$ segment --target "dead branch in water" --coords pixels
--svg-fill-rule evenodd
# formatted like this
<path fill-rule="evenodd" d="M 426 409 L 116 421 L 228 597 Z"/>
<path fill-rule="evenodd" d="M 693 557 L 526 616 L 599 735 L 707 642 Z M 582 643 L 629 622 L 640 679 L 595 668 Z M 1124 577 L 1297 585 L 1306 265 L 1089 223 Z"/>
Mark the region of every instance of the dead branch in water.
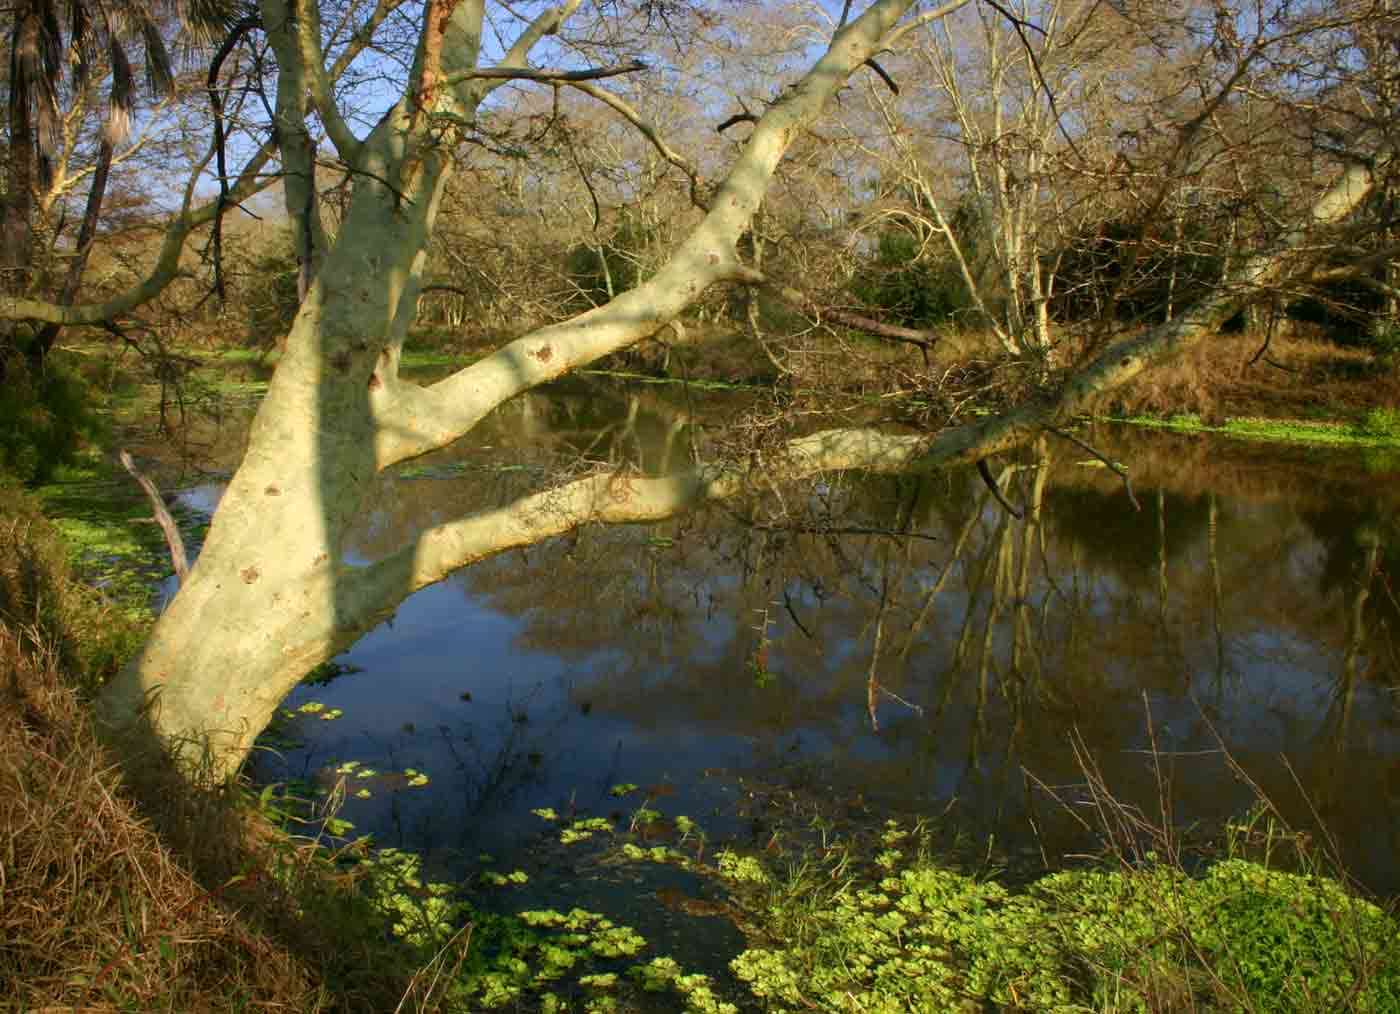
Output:
<path fill-rule="evenodd" d="M 118 456 L 121 463 L 142 488 L 151 503 L 155 520 L 162 529 L 169 551 L 175 572 L 181 584 L 185 582 L 189 567 L 183 540 L 174 519 L 153 482 L 137 469 L 129 453 L 123 448 Z"/>

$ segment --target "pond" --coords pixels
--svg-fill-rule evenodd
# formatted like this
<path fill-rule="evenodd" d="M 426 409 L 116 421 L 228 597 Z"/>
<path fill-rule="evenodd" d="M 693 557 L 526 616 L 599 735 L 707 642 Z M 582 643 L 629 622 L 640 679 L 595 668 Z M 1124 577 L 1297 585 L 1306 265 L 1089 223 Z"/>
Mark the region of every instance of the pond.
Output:
<path fill-rule="evenodd" d="M 414 848 L 449 868 L 483 854 L 520 855 L 544 829 L 533 809 L 623 818 L 643 803 L 761 845 L 771 830 L 762 812 L 742 805 L 752 782 L 788 784 L 866 815 L 945 813 L 969 836 L 1020 856 L 1094 847 L 1085 770 L 1092 767 L 1115 797 L 1146 816 L 1214 831 L 1265 793 L 1296 826 L 1332 836 L 1350 872 L 1375 892 L 1400 895 L 1400 463 L 1373 452 L 1287 448 L 1101 426 L 1084 435 L 1129 470 L 1138 507 L 1118 476 L 1073 443 L 1057 438 L 989 466 L 1020 520 L 995 500 L 973 469 L 925 477 L 837 476 L 648 526 L 596 527 L 479 564 L 406 600 L 391 619 L 293 693 L 255 765 L 258 778 L 345 786 L 342 816 L 382 844 Z M 685 462 L 733 402 L 586 379 L 511 402 L 460 445 L 385 477 L 352 551 L 369 560 L 449 513 L 501 503 L 565 468 L 625 460 L 653 472 Z M 620 800 L 619 782 L 641 787 Z"/>

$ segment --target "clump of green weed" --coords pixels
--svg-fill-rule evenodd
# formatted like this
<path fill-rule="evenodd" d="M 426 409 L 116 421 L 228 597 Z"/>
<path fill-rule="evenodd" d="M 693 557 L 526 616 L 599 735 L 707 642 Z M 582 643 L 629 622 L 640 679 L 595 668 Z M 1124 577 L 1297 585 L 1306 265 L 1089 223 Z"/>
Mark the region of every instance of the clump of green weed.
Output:
<path fill-rule="evenodd" d="M 1358 427 L 1360 435 L 1376 438 L 1387 438 L 1400 439 L 1400 409 L 1392 408 L 1374 408 L 1368 412 Z"/>
<path fill-rule="evenodd" d="M 647 941 L 633 930 L 598 913 L 579 908 L 527 910 L 515 915 L 500 915 L 477 907 L 463 895 L 461 886 L 425 879 L 419 856 L 392 848 L 367 854 L 357 866 L 365 894 L 395 936 L 415 951 L 426 965 L 455 949 L 458 953 L 449 984 L 442 996 L 449 1009 L 475 1010 L 518 1009 L 528 1002 L 534 1010 L 564 1010 L 577 1001 L 584 1010 L 620 1010 L 631 990 L 679 994 L 686 1010 L 704 1014 L 734 1014 L 734 1007 L 717 999 L 707 976 L 688 974 L 672 959 L 662 956 L 643 962 L 635 960 L 648 948 Z M 525 882 L 528 876 L 519 872 L 484 879 L 502 887 Z"/>

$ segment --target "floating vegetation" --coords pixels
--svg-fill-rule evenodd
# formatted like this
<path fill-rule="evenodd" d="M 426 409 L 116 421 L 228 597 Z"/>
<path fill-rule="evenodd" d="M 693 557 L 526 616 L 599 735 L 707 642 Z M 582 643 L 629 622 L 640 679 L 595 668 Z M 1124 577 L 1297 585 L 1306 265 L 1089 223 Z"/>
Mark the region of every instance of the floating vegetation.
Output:
<path fill-rule="evenodd" d="M 560 844 L 568 845 L 577 843 L 593 837 L 595 832 L 609 832 L 613 829 L 611 822 L 604 818 L 593 817 L 576 820 L 567 828 L 560 831 Z"/>
<path fill-rule="evenodd" d="M 1346 445 L 1362 447 L 1385 447 L 1400 446 L 1400 417 L 1393 410 L 1379 409 L 1373 411 L 1360 423 L 1352 426 L 1345 423 L 1247 417 L 1231 418 L 1218 425 L 1209 424 L 1198 415 L 1190 413 L 1164 417 L 1142 416 L 1110 417 L 1108 421 L 1176 431 L 1213 433 L 1237 438 L 1311 444 Z"/>
<path fill-rule="evenodd" d="M 701 838 L 696 821 L 683 815 L 666 822 L 657 816 L 632 821 L 633 828 L 664 824 L 675 829 L 675 841 L 647 846 L 599 816 L 572 819 L 557 840 L 609 864 L 647 863 L 683 869 L 722 889 L 728 901 L 705 901 L 668 888 L 656 893 L 666 908 L 689 916 L 726 918 L 743 930 L 750 944 L 729 964 L 735 978 L 727 983 L 687 971 L 673 956 L 652 954 L 640 933 L 581 907 L 526 910 L 514 916 L 488 916 L 452 899 L 450 891 L 418 881 L 410 897 L 434 911 L 472 914 L 473 927 L 489 926 L 487 946 L 463 986 L 469 1009 L 634 1010 L 633 991 L 670 993 L 685 1011 L 724 1014 L 751 1009 L 881 1014 L 990 1008 L 1049 1012 L 1143 1011 L 1169 1008 L 1400 1011 L 1400 930 L 1392 916 L 1322 875 L 1275 870 L 1233 854 L 1237 835 L 1225 844 L 1227 857 L 1194 874 L 1149 854 L 1139 864 L 1060 871 L 1017 888 L 947 867 L 934 855 L 929 824 L 891 821 L 846 839 L 822 827 L 821 843 L 753 853 L 726 847 L 705 862 L 703 846 L 684 848 L 687 838 Z M 498 890 L 519 887 L 530 879 L 518 871 L 481 873 L 476 882 Z M 539 808 L 535 815 L 555 825 L 562 819 L 553 808 Z M 402 917 L 404 934 L 419 924 Z M 637 791 L 625 782 L 616 796 Z M 444 925 L 432 939 L 449 939 Z"/>
<path fill-rule="evenodd" d="M 333 661 L 326 661 L 312 668 L 301 680 L 301 684 L 305 686 L 325 686 L 344 676 L 360 673 L 364 671 L 362 667 L 350 664 Z"/>
<path fill-rule="evenodd" d="M 528 882 L 529 878 L 525 871 L 515 870 L 508 874 L 502 874 L 496 871 L 486 871 L 482 873 L 480 878 L 483 883 L 493 886 L 522 885 Z"/>

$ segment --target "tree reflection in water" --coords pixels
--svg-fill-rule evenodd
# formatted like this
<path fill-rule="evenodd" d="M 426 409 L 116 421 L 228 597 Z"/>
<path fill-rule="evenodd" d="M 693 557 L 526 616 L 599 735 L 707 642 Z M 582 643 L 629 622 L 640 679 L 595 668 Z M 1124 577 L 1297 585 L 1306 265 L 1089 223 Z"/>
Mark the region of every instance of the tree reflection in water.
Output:
<path fill-rule="evenodd" d="M 418 595 L 400 610 L 394 630 L 378 630 L 348 655 L 367 672 L 316 693 L 347 713 L 340 723 L 316 723 L 298 763 L 323 764 L 426 712 L 430 733 L 398 740 L 396 756 L 445 776 L 396 805 L 401 828 L 430 817 L 440 844 L 524 834 L 530 807 L 569 804 L 606 813 L 610 781 L 675 781 L 677 813 L 722 805 L 723 789 L 701 777 L 713 768 L 797 774 L 822 791 L 859 793 L 903 810 L 940 808 L 951 797 L 967 830 L 1029 848 L 1032 817 L 1052 847 L 1082 847 L 1066 817 L 1029 787 L 1026 771 L 1053 787 L 1082 781 L 1069 740 L 1076 734 L 1120 799 L 1155 807 L 1157 784 L 1146 751 L 1154 739 L 1172 786 L 1176 819 L 1211 826 L 1253 802 L 1219 755 L 1220 742 L 1290 819 L 1306 827 L 1313 805 L 1336 834 L 1355 872 L 1378 890 L 1400 891 L 1400 706 L 1394 577 L 1400 569 L 1400 493 L 1349 455 L 1279 450 L 1192 437 L 1101 430 L 1093 444 L 1130 468 L 1142 510 L 1135 512 L 1119 478 L 1070 443 L 1050 438 L 990 469 L 1001 491 L 1025 516 L 1013 518 L 971 471 L 924 477 L 838 477 L 800 488 L 756 489 L 753 498 L 649 527 L 595 528 L 486 562 Z M 649 473 L 704 451 L 706 403 L 646 391 L 611 402 L 596 389 L 522 396 L 531 439 L 520 443 L 518 417 L 482 429 L 481 443 L 419 464 L 419 478 L 386 482 L 359 549 L 369 559 L 472 496 L 484 507 L 525 489 L 560 463 L 624 462 Z M 534 685 L 529 724 L 498 721 L 503 706 Z M 525 768 L 467 760 L 466 744 L 484 756 L 519 756 Z M 362 829 L 387 818 L 367 807 Z"/>

